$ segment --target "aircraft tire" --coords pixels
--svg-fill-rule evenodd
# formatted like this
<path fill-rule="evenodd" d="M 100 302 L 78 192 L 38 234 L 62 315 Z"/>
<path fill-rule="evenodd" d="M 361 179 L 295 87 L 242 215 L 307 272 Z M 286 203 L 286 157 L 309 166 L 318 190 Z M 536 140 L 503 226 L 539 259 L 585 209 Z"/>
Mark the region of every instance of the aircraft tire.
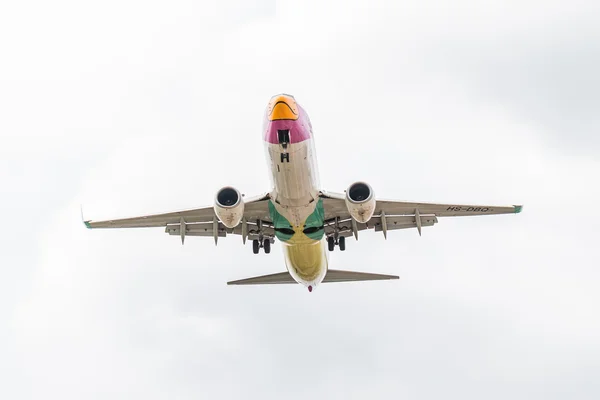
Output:
<path fill-rule="evenodd" d="M 328 246 L 329 251 L 334 251 L 335 246 L 335 242 L 333 237 L 329 237 L 327 238 Z"/>
<path fill-rule="evenodd" d="M 340 236 L 338 240 L 339 240 L 339 247 L 340 251 L 345 251 L 346 248 L 345 243 L 345 238 L 344 236 Z"/>
<path fill-rule="evenodd" d="M 271 249 L 271 244 L 270 239 L 266 239 L 264 240 L 264 244 L 263 246 L 265 254 L 269 254 Z"/>
<path fill-rule="evenodd" d="M 260 249 L 260 245 L 259 241 L 255 239 L 255 240 L 252 241 L 253 252 L 254 254 L 258 254 Z"/>

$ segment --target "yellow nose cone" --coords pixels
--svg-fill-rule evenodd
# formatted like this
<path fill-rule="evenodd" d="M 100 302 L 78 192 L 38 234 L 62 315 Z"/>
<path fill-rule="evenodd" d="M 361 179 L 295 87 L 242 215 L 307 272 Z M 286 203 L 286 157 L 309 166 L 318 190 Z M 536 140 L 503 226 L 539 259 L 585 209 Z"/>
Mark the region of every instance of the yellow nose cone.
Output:
<path fill-rule="evenodd" d="M 278 120 L 297 120 L 299 116 L 298 107 L 294 98 L 288 95 L 278 95 L 273 97 L 269 103 L 267 111 L 269 120 L 273 121 Z"/>

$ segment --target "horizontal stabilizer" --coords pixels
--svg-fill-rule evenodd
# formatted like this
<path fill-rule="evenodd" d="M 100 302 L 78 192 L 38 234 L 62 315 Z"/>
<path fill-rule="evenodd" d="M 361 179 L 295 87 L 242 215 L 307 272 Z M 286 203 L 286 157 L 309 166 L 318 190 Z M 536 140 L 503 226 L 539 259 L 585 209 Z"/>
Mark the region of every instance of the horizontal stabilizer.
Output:
<path fill-rule="evenodd" d="M 254 277 L 233 281 L 227 282 L 228 285 L 250 285 L 273 284 L 291 284 L 296 282 L 288 272 L 284 272 Z"/>
<path fill-rule="evenodd" d="M 346 282 L 355 281 L 363 281 L 382 280 L 386 280 L 399 279 L 399 276 L 393 275 L 378 274 L 372 273 L 357 272 L 353 271 L 333 270 L 328 270 L 327 274 L 324 279 L 322 283 Z"/>
<path fill-rule="evenodd" d="M 329 270 L 322 283 L 348 282 L 357 281 L 388 280 L 395 279 L 399 279 L 399 276 L 350 271 L 334 270 Z M 282 272 L 273 274 L 254 277 L 228 282 L 227 285 L 250 285 L 273 284 L 291 284 L 296 282 L 288 272 Z"/>

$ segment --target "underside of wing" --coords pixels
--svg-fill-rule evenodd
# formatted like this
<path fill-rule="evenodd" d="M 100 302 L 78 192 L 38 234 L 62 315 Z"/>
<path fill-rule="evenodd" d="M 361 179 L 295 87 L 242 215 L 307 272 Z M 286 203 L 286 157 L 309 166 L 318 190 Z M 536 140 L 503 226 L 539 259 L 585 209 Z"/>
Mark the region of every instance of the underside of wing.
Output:
<path fill-rule="evenodd" d="M 350 216 L 337 219 L 337 231 L 339 236 L 348 237 L 353 235 L 355 227 L 357 232 L 369 229 L 379 232 L 383 230 L 382 216 L 375 216 L 365 223 L 360 223 L 352 220 Z M 415 216 L 385 216 L 386 222 L 386 231 L 415 228 L 419 229 Z M 436 215 L 420 215 L 421 227 L 427 227 L 432 226 L 438 222 Z M 324 229 L 327 236 L 334 235 L 336 228 L 336 223 L 335 219 L 331 219 L 326 222 Z"/>
<path fill-rule="evenodd" d="M 520 213 L 523 207 L 519 205 L 504 206 L 484 205 L 441 204 L 433 203 L 405 202 L 390 200 L 377 200 L 376 214 L 379 210 L 379 215 L 382 211 L 389 215 L 414 215 L 417 209 L 420 214 L 431 214 L 439 217 L 456 216 L 469 216 L 486 215 L 507 214 Z"/>
<path fill-rule="evenodd" d="M 438 222 L 438 217 L 487 215 L 520 213 L 523 207 L 517 205 L 509 206 L 469 205 L 410 202 L 376 199 L 373 215 L 367 222 L 362 223 L 354 220 L 351 216 L 346 203 L 345 194 L 326 192 L 321 192 L 325 216 L 324 230 L 328 237 L 347 237 L 353 235 L 358 239 L 358 231 L 369 229 L 382 232 L 386 235 L 389 230 L 416 228 L 420 234 L 423 227 L 432 226 Z"/>
<path fill-rule="evenodd" d="M 182 218 L 186 223 L 203 222 L 213 221 L 214 215 L 213 207 L 203 207 L 205 208 L 192 209 L 160 214 L 156 214 L 134 217 L 99 221 L 91 220 L 83 221 L 88 229 L 105 228 L 132 228 L 155 227 L 161 227 L 170 224 L 179 224 Z"/>
<path fill-rule="evenodd" d="M 86 227 L 91 229 L 102 228 L 132 228 L 155 227 L 164 227 L 177 224 L 179 227 L 183 223 L 187 225 L 189 224 L 214 222 L 216 217 L 213 206 L 211 206 L 201 208 L 135 217 L 97 221 L 91 220 L 84 221 Z M 248 221 L 269 220 L 268 201 L 269 195 L 263 195 L 249 200 L 244 203 L 244 216 Z"/>
<path fill-rule="evenodd" d="M 246 235 L 247 239 L 251 240 L 258 239 L 261 233 L 264 238 L 274 238 L 275 234 L 275 230 L 270 222 L 263 220 L 261 226 L 262 231 L 260 233 L 258 227 L 255 221 L 251 222 L 247 222 L 246 232 L 243 231 L 243 224 L 240 224 L 234 228 L 228 228 L 219 222 L 216 225 L 214 222 L 185 224 L 185 236 L 198 236 L 215 237 L 215 232 L 214 230 L 216 226 L 217 232 L 216 236 L 220 237 L 224 237 L 229 234 L 242 235 Z M 182 224 L 168 224 L 164 231 L 170 235 L 181 236 Z"/>

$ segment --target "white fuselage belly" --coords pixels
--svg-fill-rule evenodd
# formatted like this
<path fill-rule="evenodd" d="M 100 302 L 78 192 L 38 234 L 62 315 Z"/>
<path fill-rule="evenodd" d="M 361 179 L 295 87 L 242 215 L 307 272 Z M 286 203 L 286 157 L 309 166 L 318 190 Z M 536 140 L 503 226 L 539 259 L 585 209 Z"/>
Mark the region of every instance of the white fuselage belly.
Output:
<path fill-rule="evenodd" d="M 312 240 L 301 233 L 307 218 L 314 212 L 319 200 L 319 179 L 314 146 L 314 139 L 310 139 L 297 143 L 288 144 L 286 150 L 281 144 L 266 143 L 267 150 L 273 188 L 272 194 L 273 204 L 278 212 L 288 220 L 292 228 L 297 232 L 293 239 L 287 242 L 282 240 L 287 269 L 295 280 L 307 286 L 315 286 L 322 281 L 327 271 L 328 263 L 328 256 L 325 237 L 320 240 Z M 282 161 L 281 153 L 289 153 L 289 162 L 287 157 Z"/>
<path fill-rule="evenodd" d="M 284 151 L 283 146 L 278 144 L 267 144 L 273 189 L 272 196 L 277 205 L 289 210 L 286 216 L 293 225 L 301 225 L 308 214 L 302 219 L 303 214 L 318 197 L 319 187 L 318 175 L 314 151 L 314 141 L 310 139 L 302 142 L 287 145 L 287 152 L 289 156 L 289 163 L 287 160 L 281 161 L 281 155 Z"/>

